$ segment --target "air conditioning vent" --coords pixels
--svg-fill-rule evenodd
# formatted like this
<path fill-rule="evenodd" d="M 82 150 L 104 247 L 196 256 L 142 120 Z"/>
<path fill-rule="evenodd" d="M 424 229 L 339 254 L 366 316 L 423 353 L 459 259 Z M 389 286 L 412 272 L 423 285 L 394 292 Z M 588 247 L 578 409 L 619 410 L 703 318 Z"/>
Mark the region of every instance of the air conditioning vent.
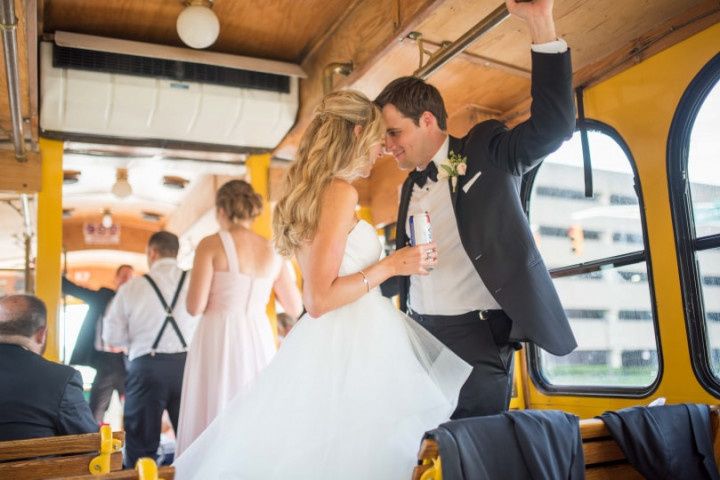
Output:
<path fill-rule="evenodd" d="M 151 143 L 175 142 L 259 149 L 273 149 L 294 124 L 299 104 L 297 68 L 258 59 L 250 59 L 218 54 L 221 60 L 240 63 L 240 67 L 224 64 L 201 63 L 217 58 L 210 52 L 188 52 L 185 58 L 159 57 L 157 51 L 171 54 L 186 53 L 181 49 L 94 37 L 97 43 L 129 48 L 119 51 L 91 50 L 42 42 L 40 46 L 40 127 L 44 134 L 61 138 L 86 135 L 105 139 L 110 144 L 114 138 Z M 143 49 L 148 51 L 148 56 L 142 57 Z M 278 67 L 270 72 L 261 69 Z M 260 71 L 252 70 L 254 64 Z"/>
<path fill-rule="evenodd" d="M 53 45 L 53 68 L 70 69 L 157 78 L 161 78 L 183 82 L 194 82 L 284 93 L 290 93 L 290 80 L 288 76 L 215 66 L 211 65 L 143 57 L 138 56 L 64 47 Z"/>

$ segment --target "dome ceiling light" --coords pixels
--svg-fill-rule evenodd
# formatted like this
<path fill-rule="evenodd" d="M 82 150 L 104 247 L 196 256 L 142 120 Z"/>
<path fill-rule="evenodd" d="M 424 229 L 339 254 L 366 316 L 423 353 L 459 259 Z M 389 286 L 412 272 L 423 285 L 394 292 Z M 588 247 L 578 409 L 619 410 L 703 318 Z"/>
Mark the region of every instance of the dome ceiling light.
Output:
<path fill-rule="evenodd" d="M 218 18 L 211 9 L 213 4 L 213 0 L 189 0 L 185 2 L 186 6 L 177 19 L 176 26 L 178 35 L 183 42 L 191 48 L 200 49 L 206 48 L 212 45 L 216 40 L 219 34 L 220 26 Z"/>
<path fill-rule="evenodd" d="M 125 198 L 131 195 L 133 192 L 132 188 L 128 181 L 128 170 L 125 168 L 118 168 L 116 171 L 116 182 L 112 185 L 111 191 L 116 197 L 121 198 Z"/>

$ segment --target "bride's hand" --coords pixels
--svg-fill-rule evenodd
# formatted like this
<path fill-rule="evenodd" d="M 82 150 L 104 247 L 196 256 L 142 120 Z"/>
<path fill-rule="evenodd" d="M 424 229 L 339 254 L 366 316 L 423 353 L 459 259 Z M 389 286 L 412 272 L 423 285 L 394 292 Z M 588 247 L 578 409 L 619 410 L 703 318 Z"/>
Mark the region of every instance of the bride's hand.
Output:
<path fill-rule="evenodd" d="M 392 254 L 386 259 L 390 260 L 396 275 L 406 276 L 413 275 L 427 275 L 437 263 L 437 247 L 435 243 L 428 243 L 423 245 L 403 247 Z"/>

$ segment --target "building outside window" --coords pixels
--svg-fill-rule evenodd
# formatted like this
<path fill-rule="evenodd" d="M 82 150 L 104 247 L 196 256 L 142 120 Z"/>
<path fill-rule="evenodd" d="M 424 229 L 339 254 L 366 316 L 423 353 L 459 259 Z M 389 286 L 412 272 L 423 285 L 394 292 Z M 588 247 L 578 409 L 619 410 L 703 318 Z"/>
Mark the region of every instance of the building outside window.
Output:
<path fill-rule="evenodd" d="M 547 157 L 529 182 L 529 218 L 539 249 L 550 271 L 578 342 L 578 348 L 568 356 L 558 357 L 540 350 L 530 358 L 543 383 L 554 388 L 576 387 L 606 389 L 647 388 L 657 380 L 659 367 L 654 310 L 644 242 L 644 223 L 636 187 L 636 176 L 626 149 L 615 139 L 612 130 L 594 122 L 597 127 L 589 131 L 594 193 L 591 198 L 585 197 L 584 171 L 580 137 L 578 132 L 556 152 Z"/>
<path fill-rule="evenodd" d="M 689 329 L 695 369 L 702 383 L 718 395 L 720 389 L 720 172 L 718 152 L 720 147 L 720 56 L 716 56 L 701 71 L 689 86 L 680 103 L 671 128 L 668 152 L 668 164 L 670 195 L 672 203 L 686 318 Z"/>

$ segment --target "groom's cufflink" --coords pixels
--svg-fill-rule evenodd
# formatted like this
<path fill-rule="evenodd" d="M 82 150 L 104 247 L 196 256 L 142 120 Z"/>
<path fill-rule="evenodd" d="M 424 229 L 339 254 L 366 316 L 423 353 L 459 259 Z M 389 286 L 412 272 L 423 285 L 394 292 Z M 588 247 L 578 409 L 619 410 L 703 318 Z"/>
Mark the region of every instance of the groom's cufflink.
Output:
<path fill-rule="evenodd" d="M 462 188 L 465 193 L 467 193 L 471 187 L 477 180 L 481 175 L 482 171 L 480 171 L 474 175 Z"/>

